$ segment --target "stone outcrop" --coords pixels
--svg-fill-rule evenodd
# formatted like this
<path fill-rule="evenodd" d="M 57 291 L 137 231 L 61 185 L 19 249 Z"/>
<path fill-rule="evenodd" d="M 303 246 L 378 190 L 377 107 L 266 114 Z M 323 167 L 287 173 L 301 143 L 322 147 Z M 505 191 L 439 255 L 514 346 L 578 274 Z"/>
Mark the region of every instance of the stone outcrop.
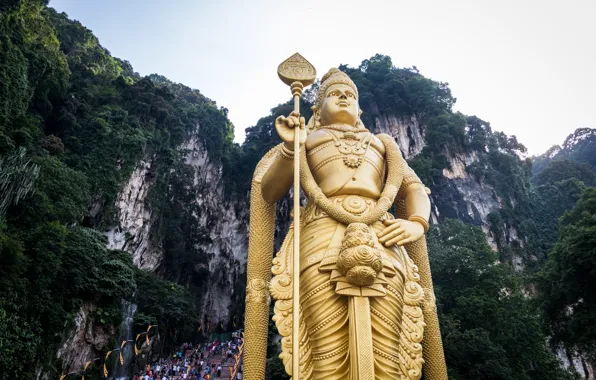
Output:
<path fill-rule="evenodd" d="M 411 116 L 410 118 L 400 117 L 393 115 L 381 115 L 375 118 L 375 130 L 381 133 L 385 133 L 391 135 L 396 141 L 401 150 L 407 159 L 411 158 L 421 152 L 425 144 L 423 136 L 424 132 L 423 128 L 416 116 Z"/>
<path fill-rule="evenodd" d="M 205 146 L 195 135 L 184 143 L 180 150 L 185 163 L 193 168 L 194 174 L 193 185 L 198 188 L 195 201 L 201 211 L 198 220 L 199 226 L 207 230 L 209 235 L 208 243 L 201 244 L 197 248 L 207 253 L 209 260 L 205 265 L 208 270 L 209 276 L 203 299 L 202 311 L 215 323 L 221 322 L 226 323 L 234 316 L 230 314 L 233 300 L 241 299 L 243 295 L 233 294 L 238 281 L 242 281 L 242 275 L 245 271 L 247 257 L 248 237 L 248 202 L 244 199 L 231 199 L 226 196 L 222 176 L 222 163 L 212 161 Z"/>
<path fill-rule="evenodd" d="M 92 303 L 85 303 L 79 310 L 74 321 L 75 325 L 66 338 L 57 353 L 57 357 L 63 361 L 64 367 L 73 370 L 78 370 L 90 358 L 95 358 L 99 356 L 102 351 L 106 349 L 112 337 L 116 332 L 116 328 L 111 325 L 101 325 L 94 322 L 93 314 L 96 310 L 96 306 Z"/>
<path fill-rule="evenodd" d="M 590 380 L 594 380 L 596 375 L 596 368 L 594 364 L 590 360 L 579 354 L 574 352 L 571 352 L 563 347 L 559 347 L 556 352 L 557 357 L 562 367 L 569 370 L 576 372 L 576 374 L 580 376 L 581 379 Z"/>
<path fill-rule="evenodd" d="M 150 236 L 153 213 L 147 202 L 147 195 L 155 180 L 151 167 L 151 160 L 139 162 L 134 172 L 119 194 L 115 203 L 115 207 L 118 224 L 107 232 L 109 249 L 116 249 L 130 252 L 134 263 L 137 267 L 151 271 L 155 271 L 160 265 L 162 258 L 161 248 Z"/>

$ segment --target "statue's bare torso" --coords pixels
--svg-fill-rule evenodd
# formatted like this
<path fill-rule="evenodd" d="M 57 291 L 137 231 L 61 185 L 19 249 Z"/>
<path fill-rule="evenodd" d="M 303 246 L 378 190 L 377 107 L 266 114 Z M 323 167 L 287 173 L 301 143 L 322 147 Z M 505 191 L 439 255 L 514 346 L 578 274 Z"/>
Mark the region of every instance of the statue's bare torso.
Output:
<path fill-rule="evenodd" d="M 380 195 L 384 184 L 385 170 L 385 148 L 380 140 L 368 131 L 353 133 L 347 133 L 325 128 L 321 128 L 309 134 L 306 143 L 307 161 L 316 181 L 326 196 L 353 195 L 358 195 L 370 198 L 377 199 Z M 345 149 L 357 150 L 352 148 L 358 142 L 361 146 L 360 156 L 356 153 L 342 153 L 339 149 L 338 144 L 344 144 Z M 355 161 L 352 165 L 348 166 L 345 161 L 351 159 Z M 359 157 L 361 162 L 356 162 Z"/>

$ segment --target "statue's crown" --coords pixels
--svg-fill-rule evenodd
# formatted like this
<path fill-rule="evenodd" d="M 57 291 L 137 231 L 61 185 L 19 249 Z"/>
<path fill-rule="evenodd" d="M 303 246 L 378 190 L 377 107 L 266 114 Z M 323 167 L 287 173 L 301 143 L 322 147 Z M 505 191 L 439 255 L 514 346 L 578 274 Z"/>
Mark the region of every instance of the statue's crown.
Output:
<path fill-rule="evenodd" d="M 320 107 L 326 92 L 329 87 L 335 84 L 344 84 L 350 86 L 355 92 L 358 96 L 358 91 L 356 86 L 354 82 L 350 79 L 348 75 L 336 68 L 332 68 L 322 77 L 319 90 L 318 95 L 316 99 L 316 106 Z"/>

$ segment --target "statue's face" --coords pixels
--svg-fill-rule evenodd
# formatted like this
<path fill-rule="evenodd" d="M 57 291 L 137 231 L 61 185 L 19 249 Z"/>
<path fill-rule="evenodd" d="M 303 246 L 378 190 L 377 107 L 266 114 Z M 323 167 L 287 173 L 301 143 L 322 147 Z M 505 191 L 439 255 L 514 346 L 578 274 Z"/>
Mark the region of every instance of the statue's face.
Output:
<path fill-rule="evenodd" d="M 358 120 L 359 112 L 358 100 L 355 92 L 349 85 L 341 84 L 334 84 L 328 88 L 323 99 L 320 112 L 320 119 L 321 125 L 342 124 L 347 124 L 355 126 Z"/>

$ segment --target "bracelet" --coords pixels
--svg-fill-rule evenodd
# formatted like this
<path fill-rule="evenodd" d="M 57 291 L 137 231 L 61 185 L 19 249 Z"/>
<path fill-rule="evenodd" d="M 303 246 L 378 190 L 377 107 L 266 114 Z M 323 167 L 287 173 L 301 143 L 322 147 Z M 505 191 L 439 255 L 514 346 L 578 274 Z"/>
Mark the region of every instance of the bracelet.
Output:
<path fill-rule="evenodd" d="M 427 220 L 423 217 L 419 215 L 413 214 L 415 215 L 411 215 L 408 219 L 409 221 L 416 222 L 420 223 L 423 227 L 425 235 L 428 232 L 429 228 L 429 224 Z"/>
<path fill-rule="evenodd" d="M 294 152 L 288 149 L 287 149 L 285 145 L 282 145 L 280 152 L 282 158 L 288 160 L 293 160 L 294 158 Z"/>

